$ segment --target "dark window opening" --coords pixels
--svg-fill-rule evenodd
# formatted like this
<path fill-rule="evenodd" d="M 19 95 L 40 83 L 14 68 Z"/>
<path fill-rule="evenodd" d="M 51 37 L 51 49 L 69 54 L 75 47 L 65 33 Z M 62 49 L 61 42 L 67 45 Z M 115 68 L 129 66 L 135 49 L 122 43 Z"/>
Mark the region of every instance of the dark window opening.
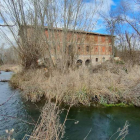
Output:
<path fill-rule="evenodd" d="M 70 64 L 71 64 L 69 60 L 67 63 L 68 68 L 69 66 L 70 68 Z"/>
<path fill-rule="evenodd" d="M 69 52 L 70 50 L 71 52 L 72 47 L 70 44 L 68 47 Z"/>
<path fill-rule="evenodd" d="M 95 51 L 96 52 L 98 52 L 98 46 L 96 46 Z"/>
<path fill-rule="evenodd" d="M 71 55 L 72 55 L 73 51 L 73 47 L 74 46 L 70 45 L 68 47 L 68 54 Z"/>
<path fill-rule="evenodd" d="M 76 64 L 78 65 L 76 66 L 81 66 L 83 62 L 80 58 L 79 60 L 77 60 Z"/>
<path fill-rule="evenodd" d="M 109 52 L 111 52 L 111 47 L 109 47 Z"/>
<path fill-rule="evenodd" d="M 105 57 L 101 58 L 103 59 L 103 62 L 105 62 Z"/>
<path fill-rule="evenodd" d="M 96 58 L 96 62 L 98 62 L 98 58 Z"/>
<path fill-rule="evenodd" d="M 86 51 L 89 52 L 90 50 L 90 46 L 86 46 Z"/>
<path fill-rule="evenodd" d="M 91 62 L 90 58 L 89 60 L 88 58 L 85 62 L 85 65 L 88 66 Z"/>

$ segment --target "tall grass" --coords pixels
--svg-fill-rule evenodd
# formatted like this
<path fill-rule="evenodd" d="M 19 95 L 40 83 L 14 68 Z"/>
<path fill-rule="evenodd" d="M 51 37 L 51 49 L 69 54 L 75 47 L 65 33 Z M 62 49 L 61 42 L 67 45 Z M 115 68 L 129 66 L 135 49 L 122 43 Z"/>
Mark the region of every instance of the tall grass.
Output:
<path fill-rule="evenodd" d="M 8 71 L 6 72 L 11 71 L 17 73 L 22 71 L 22 67 L 19 65 L 9 64 L 5 64 L 0 66 L 0 71 Z"/>
<path fill-rule="evenodd" d="M 49 75 L 49 78 L 45 69 L 40 69 L 36 70 L 34 69 L 19 73 L 13 76 L 11 80 L 11 84 L 15 87 L 17 87 L 23 90 L 23 95 L 29 100 L 34 101 L 32 102 L 39 101 L 43 96 L 49 99 L 57 99 L 58 101 L 62 101 L 68 104 L 71 103 L 76 105 L 81 104 L 85 105 L 89 105 L 93 102 L 97 102 L 101 104 L 114 104 L 122 102 L 127 102 L 124 97 L 127 96 L 126 91 L 129 91 L 129 89 L 135 86 L 139 83 L 140 79 L 140 66 L 136 65 L 138 66 L 131 67 L 128 65 L 117 64 L 108 62 L 100 66 L 93 67 L 87 68 L 88 67 L 78 69 L 76 70 L 72 70 L 70 69 L 67 73 L 63 74 L 57 71 L 53 71 L 50 77 Z"/>

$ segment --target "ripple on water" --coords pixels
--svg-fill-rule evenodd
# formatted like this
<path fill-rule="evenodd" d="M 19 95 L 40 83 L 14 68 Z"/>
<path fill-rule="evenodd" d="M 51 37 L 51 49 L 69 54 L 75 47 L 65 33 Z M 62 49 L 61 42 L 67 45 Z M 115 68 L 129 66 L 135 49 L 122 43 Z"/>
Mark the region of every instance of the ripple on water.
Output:
<path fill-rule="evenodd" d="M 38 118 L 40 113 L 38 109 L 34 107 L 30 108 L 30 106 L 34 106 L 32 104 L 24 101 L 23 100 L 20 95 L 20 94 L 17 90 L 13 90 L 9 85 L 8 83 L 4 83 L 0 82 L 0 104 L 2 104 L 5 102 L 6 102 L 4 105 L 0 106 L 0 136 L 1 136 L 5 135 L 5 131 L 6 129 L 11 130 L 13 127 L 15 131 L 14 136 L 15 139 L 18 140 L 22 139 L 25 134 L 30 134 L 33 128 L 33 126 L 23 122 L 22 120 L 24 120 L 28 122 L 32 122 L 32 117 L 36 122 Z M 9 80 L 11 78 L 12 74 L 12 72 L 2 72 L 0 75 L 0 80 L 4 80 L 3 79 Z M 6 101 L 12 96 L 12 97 L 7 103 Z"/>

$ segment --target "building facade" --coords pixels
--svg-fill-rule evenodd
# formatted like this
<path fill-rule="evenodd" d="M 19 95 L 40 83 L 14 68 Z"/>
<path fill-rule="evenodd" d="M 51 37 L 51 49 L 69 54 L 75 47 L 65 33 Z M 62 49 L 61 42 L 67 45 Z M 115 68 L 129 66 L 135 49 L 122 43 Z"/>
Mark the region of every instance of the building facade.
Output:
<path fill-rule="evenodd" d="M 27 41 L 28 39 L 28 44 L 33 45 L 37 41 L 39 41 L 35 44 L 40 43 L 39 45 L 41 45 L 46 48 L 49 48 L 49 54 L 44 53 L 46 54 L 45 58 L 50 55 L 54 62 L 54 63 L 58 63 L 55 61 L 60 61 L 63 59 L 68 59 L 64 57 L 63 57 L 65 52 L 71 55 L 73 52 L 74 54 L 75 63 L 78 63 L 83 65 L 84 66 L 89 64 L 89 63 L 94 65 L 99 64 L 107 60 L 110 60 L 112 55 L 112 45 L 111 41 L 112 37 L 109 35 L 91 32 L 80 31 L 74 30 L 55 28 L 49 28 L 47 27 L 43 28 L 37 27 L 37 30 L 35 27 L 31 26 L 27 26 L 26 28 L 24 26 L 20 29 L 19 34 L 19 36 L 22 36 L 24 32 L 23 33 L 24 30 L 27 32 L 28 36 Z M 45 35 L 44 32 L 44 28 L 45 30 Z"/>
<path fill-rule="evenodd" d="M 112 49 L 111 40 L 111 36 L 109 35 L 96 33 L 90 32 L 78 31 L 68 30 L 66 34 L 67 37 L 66 38 L 67 46 L 70 46 L 74 44 L 76 47 L 77 56 L 75 61 L 78 63 L 80 63 L 83 65 L 87 65 L 90 63 L 94 64 L 92 65 L 100 64 L 105 61 L 110 59 L 112 55 Z M 55 41 L 58 42 L 59 42 L 58 49 L 59 50 L 61 50 L 62 45 L 63 47 L 64 35 L 64 30 L 60 29 L 53 29 L 53 33 L 55 34 Z M 50 28 L 48 31 L 48 28 L 45 28 L 45 33 L 48 38 L 51 31 Z"/>

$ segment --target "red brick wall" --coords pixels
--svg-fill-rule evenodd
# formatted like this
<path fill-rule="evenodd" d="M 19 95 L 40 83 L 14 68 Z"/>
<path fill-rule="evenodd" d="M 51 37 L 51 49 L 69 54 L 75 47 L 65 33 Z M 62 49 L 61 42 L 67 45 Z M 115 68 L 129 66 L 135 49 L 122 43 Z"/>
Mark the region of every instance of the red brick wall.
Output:
<path fill-rule="evenodd" d="M 75 38 L 76 39 L 78 44 L 77 45 L 78 54 L 81 55 L 90 55 L 88 54 L 95 55 L 99 55 L 97 54 L 106 55 L 111 55 L 112 53 L 111 45 L 110 47 L 109 45 L 111 42 L 111 38 L 109 36 L 97 35 L 87 34 L 85 37 L 85 34 L 82 34 L 69 32 L 67 35 L 66 40 L 67 42 L 71 42 L 71 39 Z M 63 32 L 61 31 L 57 31 L 53 34 L 55 34 L 55 39 L 53 40 L 60 42 L 61 42 L 59 47 L 60 49 L 62 44 L 63 39 L 64 35 L 63 37 Z M 49 34 L 47 30 L 46 29 L 45 33 L 48 38 L 49 36 Z M 90 47 L 90 51 L 87 51 L 86 48 L 88 46 Z M 84 38 L 84 42 L 81 43 L 81 38 Z"/>

